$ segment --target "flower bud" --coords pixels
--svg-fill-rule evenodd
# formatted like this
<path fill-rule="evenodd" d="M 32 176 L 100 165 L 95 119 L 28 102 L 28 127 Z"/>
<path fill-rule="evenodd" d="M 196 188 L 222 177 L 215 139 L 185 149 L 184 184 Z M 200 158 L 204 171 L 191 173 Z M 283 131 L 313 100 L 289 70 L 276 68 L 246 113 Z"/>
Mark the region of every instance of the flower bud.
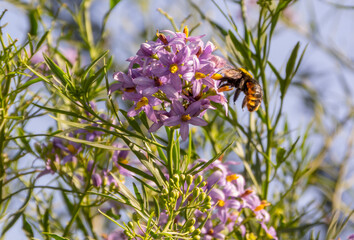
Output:
<path fill-rule="evenodd" d="M 203 178 L 200 174 L 195 180 L 195 185 L 198 185 L 201 181 L 202 183 Z"/>
<path fill-rule="evenodd" d="M 131 221 L 129 222 L 128 223 L 129 228 L 133 229 L 134 227 L 133 221 L 132 223 Z"/>
<path fill-rule="evenodd" d="M 198 200 L 201 202 L 203 202 L 206 197 L 207 196 L 205 192 L 202 192 L 199 196 Z"/>
<path fill-rule="evenodd" d="M 177 174 L 175 174 L 174 173 L 173 178 L 175 182 L 179 182 L 180 178 L 181 177 Z"/>
<path fill-rule="evenodd" d="M 195 224 L 196 220 L 194 217 L 190 219 L 189 219 L 187 223 L 186 224 L 187 227 L 193 226 Z"/>
<path fill-rule="evenodd" d="M 203 187 L 207 185 L 207 183 L 208 182 L 204 181 L 200 184 L 200 187 Z"/>
<path fill-rule="evenodd" d="M 162 195 L 167 195 L 168 193 L 168 191 L 165 187 L 162 191 Z"/>
<path fill-rule="evenodd" d="M 193 176 L 189 174 L 186 176 L 186 181 L 188 186 L 190 186 L 192 184 L 193 180 Z"/>
<path fill-rule="evenodd" d="M 198 235 L 202 232 L 201 231 L 200 229 L 196 229 L 192 234 L 192 236 Z"/>
<path fill-rule="evenodd" d="M 194 188 L 193 192 L 193 196 L 196 197 L 200 194 L 200 188 L 196 187 L 198 188 Z"/>
<path fill-rule="evenodd" d="M 191 233 L 195 231 L 195 227 L 194 226 L 190 226 L 188 230 L 189 233 Z"/>

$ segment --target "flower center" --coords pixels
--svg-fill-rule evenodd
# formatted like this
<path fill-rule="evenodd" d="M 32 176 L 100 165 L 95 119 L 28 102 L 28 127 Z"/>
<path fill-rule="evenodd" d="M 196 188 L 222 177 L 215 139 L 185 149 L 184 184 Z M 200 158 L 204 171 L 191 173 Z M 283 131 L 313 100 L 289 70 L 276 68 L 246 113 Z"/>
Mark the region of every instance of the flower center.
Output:
<path fill-rule="evenodd" d="M 157 77 L 154 78 L 155 86 L 157 87 L 162 86 L 162 81 Z"/>
<path fill-rule="evenodd" d="M 227 181 L 230 182 L 234 180 L 236 180 L 240 177 L 236 174 L 231 174 L 233 175 L 228 175 L 226 178 Z"/>
<path fill-rule="evenodd" d="M 135 110 L 138 110 L 144 106 L 148 105 L 149 101 L 148 98 L 144 97 L 142 97 L 137 103 Z"/>
<path fill-rule="evenodd" d="M 170 67 L 170 72 L 172 73 L 176 73 L 178 70 L 178 65 L 176 64 L 171 64 Z"/>
<path fill-rule="evenodd" d="M 209 235 L 213 235 L 214 234 L 214 230 L 212 229 L 211 228 L 208 232 Z"/>
<path fill-rule="evenodd" d="M 223 200 L 219 200 L 218 203 L 219 206 L 222 207 L 226 204 L 225 203 Z"/>
<path fill-rule="evenodd" d="M 128 88 L 124 88 L 124 91 L 127 92 L 135 92 L 135 87 L 132 87 Z"/>
<path fill-rule="evenodd" d="M 206 75 L 202 73 L 198 72 L 195 73 L 195 78 L 197 79 L 201 79 L 206 77 Z"/>
<path fill-rule="evenodd" d="M 241 197 L 245 197 L 249 195 L 254 191 L 250 189 L 249 189 L 245 190 L 245 191 L 241 196 Z"/>
<path fill-rule="evenodd" d="M 118 159 L 119 163 L 127 164 L 130 162 L 126 159 L 121 158 L 123 159 Z"/>
<path fill-rule="evenodd" d="M 68 145 L 67 146 L 68 150 L 73 154 L 76 153 L 76 150 L 74 146 L 70 144 Z"/>
<path fill-rule="evenodd" d="M 215 80 L 219 80 L 224 77 L 220 74 L 218 73 L 214 73 L 216 74 L 213 74 L 211 78 Z"/>
<path fill-rule="evenodd" d="M 189 114 L 185 115 L 184 114 L 181 118 L 182 121 L 186 121 L 185 122 L 190 120 L 191 118 Z"/>
<path fill-rule="evenodd" d="M 227 85 L 219 88 L 218 87 L 218 92 L 221 92 L 233 90 L 233 88 Z"/>
<path fill-rule="evenodd" d="M 267 200 L 262 200 L 260 205 L 255 208 L 254 211 L 259 211 L 270 205 L 269 201 L 268 203 Z"/>

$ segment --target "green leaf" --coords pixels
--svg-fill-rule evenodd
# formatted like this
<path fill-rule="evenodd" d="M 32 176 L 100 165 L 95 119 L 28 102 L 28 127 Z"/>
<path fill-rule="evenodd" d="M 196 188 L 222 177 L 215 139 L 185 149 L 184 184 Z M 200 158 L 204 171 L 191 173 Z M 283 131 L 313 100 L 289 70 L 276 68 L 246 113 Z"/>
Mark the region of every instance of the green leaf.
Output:
<path fill-rule="evenodd" d="M 40 39 L 37 44 L 35 49 L 36 53 L 40 48 L 46 39 L 49 33 L 49 31 L 46 31 Z"/>
<path fill-rule="evenodd" d="M 277 150 L 276 157 L 276 161 L 278 166 L 283 162 L 284 156 L 286 152 L 287 151 L 283 148 L 279 147 Z"/>
<path fill-rule="evenodd" d="M 107 55 L 109 51 L 108 50 L 104 52 L 98 57 L 88 66 L 83 75 L 83 78 L 86 78 L 87 75 L 90 71 L 101 59 Z"/>
<path fill-rule="evenodd" d="M 155 181 L 154 177 L 134 167 L 129 165 L 125 164 L 119 162 L 118 164 L 124 168 L 144 178 L 151 181 Z"/>
<path fill-rule="evenodd" d="M 122 0 L 110 0 L 110 9 L 112 9 Z"/>
<path fill-rule="evenodd" d="M 155 214 L 157 219 L 156 218 L 156 222 L 159 222 L 159 219 L 161 212 L 158 200 L 157 199 L 154 195 L 153 197 L 154 201 Z"/>
<path fill-rule="evenodd" d="M 38 27 L 37 19 L 38 13 L 37 15 L 37 11 L 34 7 L 34 9 L 29 11 L 28 14 L 28 16 L 30 24 L 30 28 L 29 32 L 32 36 L 36 36 L 37 35 Z"/>
<path fill-rule="evenodd" d="M 203 170 L 215 161 L 220 158 L 220 156 L 224 154 L 224 152 L 235 142 L 233 141 L 225 147 L 222 151 L 218 153 L 215 157 L 208 161 L 208 162 L 196 165 L 197 166 L 193 168 L 187 172 L 187 174 L 192 173 L 190 174 L 195 175 L 197 174 Z M 194 170 L 199 167 L 200 165 L 202 167 L 198 168 L 200 169 Z"/>
<path fill-rule="evenodd" d="M 60 81 L 63 86 L 69 86 L 73 91 L 74 87 L 74 86 L 70 78 L 59 66 L 54 63 L 54 61 L 44 54 L 43 55 L 44 59 L 48 67 Z"/>
<path fill-rule="evenodd" d="M 116 210 L 117 212 L 116 208 L 111 208 L 105 213 L 112 218 L 117 219 L 119 220 L 121 217 L 121 216 L 118 211 L 117 213 Z"/>
<path fill-rule="evenodd" d="M 159 193 L 161 192 L 155 189 L 150 185 L 145 182 L 147 181 L 144 181 L 141 179 L 135 176 L 132 176 L 144 186 L 157 193 Z"/>
<path fill-rule="evenodd" d="M 26 235 L 29 239 L 34 237 L 33 231 L 31 226 L 27 221 L 25 215 L 22 216 L 23 220 L 23 224 L 22 228 L 24 231 Z"/>
<path fill-rule="evenodd" d="M 93 142 L 81 139 L 71 137 L 59 134 L 54 136 L 56 137 L 68 140 L 73 142 L 80 143 L 94 147 L 110 150 L 118 151 L 123 150 L 130 150 L 127 148 L 119 148 L 107 145 L 102 144 L 95 142 Z"/>
<path fill-rule="evenodd" d="M 272 63 L 268 61 L 268 63 L 271 69 L 276 76 L 280 83 L 281 82 L 282 84 L 283 79 L 280 75 L 280 74 L 276 69 Z"/>
<path fill-rule="evenodd" d="M 292 73 L 293 72 L 297 57 L 298 51 L 300 46 L 300 42 L 297 42 L 297 43 L 293 49 L 291 54 L 288 60 L 286 68 L 286 78 L 290 77 L 290 76 Z"/>
<path fill-rule="evenodd" d="M 134 128 L 135 130 L 143 135 L 144 135 L 139 125 L 135 119 L 127 116 L 127 112 L 123 110 L 119 109 L 121 110 L 119 110 L 127 120 L 130 126 Z"/>
<path fill-rule="evenodd" d="M 28 81 L 20 86 L 15 90 L 10 93 L 12 94 L 16 94 L 26 89 L 33 84 L 34 84 L 41 81 L 43 80 L 40 78 L 34 78 L 36 79 L 32 79 Z"/>
<path fill-rule="evenodd" d="M 1 236 L 5 235 L 6 232 L 14 225 L 24 212 L 32 196 L 33 188 L 29 188 L 29 190 L 27 196 L 22 205 L 15 213 L 11 215 L 12 217 L 12 218 L 3 228 L 3 232 L 2 230 Z"/>
<path fill-rule="evenodd" d="M 53 233 L 43 232 L 42 234 L 48 235 L 49 236 L 56 240 L 71 240 L 68 238 L 62 237 L 58 235 Z"/>
<path fill-rule="evenodd" d="M 137 200 L 140 204 L 141 209 L 144 210 L 144 202 L 142 197 L 135 183 L 133 183 L 133 186 L 135 194 Z"/>

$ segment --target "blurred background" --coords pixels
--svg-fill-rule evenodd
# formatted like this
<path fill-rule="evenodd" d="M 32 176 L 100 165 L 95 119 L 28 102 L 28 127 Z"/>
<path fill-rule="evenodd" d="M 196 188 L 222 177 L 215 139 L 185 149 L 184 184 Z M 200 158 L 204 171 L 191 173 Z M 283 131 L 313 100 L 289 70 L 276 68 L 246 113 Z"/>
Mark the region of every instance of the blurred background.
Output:
<path fill-rule="evenodd" d="M 281 16 L 273 40 L 269 59 L 277 69 L 285 69 L 287 61 L 295 44 L 299 42 L 302 49 L 307 48 L 301 65 L 288 91 L 283 108 L 283 116 L 287 123 L 290 137 L 308 135 L 308 147 L 298 154 L 311 163 L 308 169 L 310 177 L 298 184 L 306 185 L 304 192 L 298 192 L 299 200 L 294 211 L 304 211 L 312 205 L 323 205 L 323 211 L 337 212 L 339 217 L 347 216 L 354 208 L 354 96 L 354 31 L 352 31 L 354 20 L 354 2 L 350 0 L 299 0 L 292 3 Z M 99 48 L 107 50 L 114 57 L 109 79 L 113 83 L 113 72 L 126 70 L 128 66 L 126 59 L 135 54 L 141 43 L 154 38 L 157 30 L 174 29 L 166 14 L 173 18 L 179 29 L 181 23 L 189 26 L 193 35 L 205 35 L 203 41 L 211 41 L 218 46 L 217 55 L 228 57 L 228 50 L 223 36 L 215 27 L 215 23 L 227 30 L 232 27 L 223 14 L 228 14 L 237 21 L 242 21 L 241 10 L 235 1 L 216 1 L 194 0 L 187 1 L 141 0 L 122 0 L 112 9 L 112 1 L 89 1 L 94 41 Z M 97 54 L 82 44 L 78 27 L 69 11 L 76 11 L 82 2 L 77 0 L 68 1 L 24 1 L 11 0 L 0 2 L 0 10 L 8 9 L 0 24 L 6 24 L 5 33 L 22 42 L 26 42 L 28 33 L 38 37 L 51 27 L 54 27 L 51 33 L 52 38 L 48 42 L 59 49 L 67 59 L 77 59 L 80 54 L 81 65 L 88 64 Z M 40 120 L 32 121 L 27 127 L 32 133 L 43 133 L 51 126 L 55 126 L 55 121 L 44 115 Z M 259 8 L 256 0 L 246 0 L 246 12 L 249 26 L 254 26 L 257 22 Z M 235 105 L 230 103 L 230 107 L 238 111 L 240 120 L 247 122 L 247 111 L 241 112 L 241 101 L 237 101 Z M 340 236 L 344 239 L 354 232 L 354 215 Z M 279 105 L 279 93 L 275 92 L 270 99 L 270 104 L 275 110 Z M 22 239 L 14 227 L 7 235 L 7 239 Z M 268 68 L 267 77 L 272 85 L 276 84 L 276 76 Z M 326 231 L 327 224 L 315 226 L 316 231 Z M 42 16 L 40 25 L 38 15 Z M 102 26 L 106 27 L 104 36 Z M 330 218 L 323 221 L 329 222 Z"/>

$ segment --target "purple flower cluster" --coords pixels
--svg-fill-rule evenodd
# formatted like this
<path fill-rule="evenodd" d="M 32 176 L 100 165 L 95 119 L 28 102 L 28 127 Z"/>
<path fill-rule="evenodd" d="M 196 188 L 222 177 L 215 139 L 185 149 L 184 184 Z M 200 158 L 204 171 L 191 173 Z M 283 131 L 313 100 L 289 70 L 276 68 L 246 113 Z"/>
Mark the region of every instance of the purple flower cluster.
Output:
<path fill-rule="evenodd" d="M 89 177 L 88 173 L 90 173 L 92 184 L 96 187 L 117 185 L 116 180 L 112 177 L 111 173 L 119 173 L 118 177 L 120 181 L 124 181 L 124 177 L 129 177 L 133 174 L 121 166 L 121 163 L 128 164 L 128 157 L 129 151 L 123 150 L 113 152 L 111 156 L 112 164 L 107 164 L 107 159 L 95 159 L 95 162 L 89 159 L 91 147 L 83 144 L 60 138 L 55 138 L 47 144 L 36 144 L 37 150 L 46 162 L 45 169 L 40 172 L 37 178 L 47 174 L 52 174 L 64 172 L 71 172 L 82 183 Z M 100 131 L 84 129 L 78 129 L 70 133 L 69 132 L 69 137 L 80 139 L 93 142 L 98 142 L 104 140 L 104 132 Z M 121 143 L 113 143 L 112 147 L 121 148 L 129 148 Z M 94 103 L 90 103 L 93 110 L 97 111 Z M 100 116 L 104 119 L 108 119 L 107 115 L 101 114 Z M 95 123 L 90 125 L 97 128 L 99 123 Z M 87 111 L 86 114 L 87 118 L 91 116 Z M 88 122 L 82 121 L 83 124 Z M 114 123 L 114 120 L 110 121 Z"/>
<path fill-rule="evenodd" d="M 183 140 L 187 138 L 190 124 L 204 127 L 207 123 L 202 117 L 207 109 L 213 109 L 211 102 L 222 104 L 227 112 L 227 100 L 222 92 L 218 90 L 219 83 L 218 79 L 222 77 L 218 72 L 225 66 L 225 60 L 213 54 L 215 47 L 211 42 L 203 43 L 201 36 L 193 37 L 188 36 L 188 30 L 186 26 L 183 32 L 162 31 L 168 35 L 157 32 L 157 40 L 142 43 L 136 55 L 126 60 L 130 62 L 127 74 L 120 72 L 114 73 L 114 79 L 118 81 L 111 86 L 110 90 L 113 91 L 119 90 L 123 92 L 122 100 L 130 100 L 134 102 L 133 107 L 129 109 L 128 116 L 133 117 L 143 111 L 153 123 L 149 130 L 151 132 L 155 132 L 162 126 L 180 126 L 180 133 Z"/>
<path fill-rule="evenodd" d="M 219 160 L 217 160 L 203 171 L 200 174 L 208 177 L 206 189 L 210 190 L 209 196 L 211 196 L 215 208 L 211 218 L 206 223 L 202 230 L 205 240 L 218 239 L 225 239 L 225 233 L 230 232 L 237 228 L 243 236 L 246 234 L 247 230 L 242 213 L 244 209 L 248 209 L 252 211 L 255 218 L 258 221 L 268 237 L 273 239 L 277 239 L 276 233 L 273 227 L 268 228 L 266 224 L 270 218 L 270 214 L 264 209 L 271 204 L 264 200 L 262 202 L 253 189 L 245 187 L 245 180 L 242 175 L 236 174 L 230 170 L 230 166 L 236 163 L 224 163 Z M 196 215 L 200 217 L 206 216 L 198 211 Z"/>

